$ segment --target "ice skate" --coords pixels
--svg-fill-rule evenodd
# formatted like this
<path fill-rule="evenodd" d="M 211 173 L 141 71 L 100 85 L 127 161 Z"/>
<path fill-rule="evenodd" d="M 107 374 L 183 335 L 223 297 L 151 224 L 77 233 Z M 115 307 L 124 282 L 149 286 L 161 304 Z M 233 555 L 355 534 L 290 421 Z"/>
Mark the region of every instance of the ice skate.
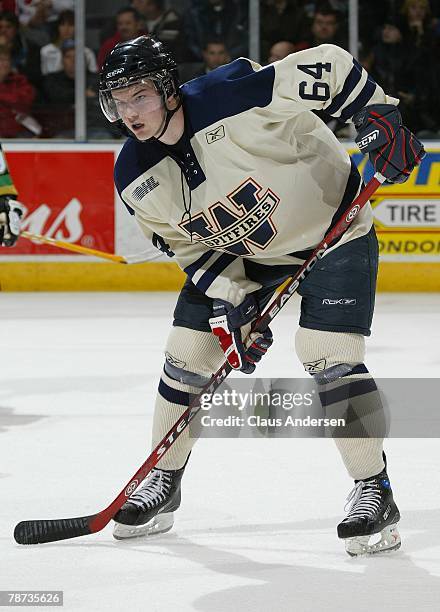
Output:
<path fill-rule="evenodd" d="M 114 518 L 115 524 L 113 535 L 116 539 L 123 539 L 161 534 L 170 530 L 174 522 L 174 511 L 179 508 L 181 500 L 181 479 L 184 471 L 184 467 L 178 470 L 164 470 L 154 469 L 146 480 L 123 506 Z"/>
<path fill-rule="evenodd" d="M 400 513 L 394 501 L 390 484 L 386 470 L 377 475 L 363 480 L 356 481 L 355 486 L 348 496 L 347 501 L 350 506 L 347 516 L 337 527 L 338 537 L 345 540 L 346 550 L 350 556 L 366 555 L 397 550 L 401 545 L 401 539 L 397 529 L 397 523 L 400 519 Z"/>

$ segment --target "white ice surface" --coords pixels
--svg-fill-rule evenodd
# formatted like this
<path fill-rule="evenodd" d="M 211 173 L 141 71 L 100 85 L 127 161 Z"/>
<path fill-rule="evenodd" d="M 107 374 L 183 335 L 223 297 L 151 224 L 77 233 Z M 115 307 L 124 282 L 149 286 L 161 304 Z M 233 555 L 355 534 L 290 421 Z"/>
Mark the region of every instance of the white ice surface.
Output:
<path fill-rule="evenodd" d="M 155 391 L 162 366 L 162 353 L 176 296 L 172 294 L 22 294 L 0 294 L 1 389 L 0 393 L 0 590 L 64 590 L 65 610 L 113 610 L 182 612 L 188 610 L 222 612 L 331 611 L 438 610 L 440 597 L 440 492 L 438 439 L 386 441 L 393 488 L 403 516 L 399 527 L 403 541 L 402 551 L 382 557 L 350 560 L 334 530 L 343 513 L 344 499 L 352 485 L 330 440 L 279 439 L 199 440 L 183 481 L 183 500 L 173 531 L 156 539 L 122 542 L 113 541 L 110 526 L 98 534 L 58 543 L 27 547 L 16 545 L 12 536 L 14 525 L 23 519 L 68 517 L 96 513 L 113 499 L 147 456 Z M 379 295 L 372 336 L 368 341 L 368 366 L 375 376 L 438 377 L 440 370 L 440 295 Z M 290 377 L 303 375 L 292 348 L 298 310 L 296 298 L 273 323 L 276 342 L 257 373 L 261 376 Z"/>

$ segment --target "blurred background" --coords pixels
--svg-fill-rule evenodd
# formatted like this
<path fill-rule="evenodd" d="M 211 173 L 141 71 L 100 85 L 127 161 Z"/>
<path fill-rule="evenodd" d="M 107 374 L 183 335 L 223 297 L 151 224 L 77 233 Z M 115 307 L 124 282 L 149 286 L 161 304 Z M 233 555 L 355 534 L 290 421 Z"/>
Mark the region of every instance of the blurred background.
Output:
<path fill-rule="evenodd" d="M 122 138 L 102 117 L 97 102 L 97 75 L 106 56 L 116 43 L 144 34 L 153 34 L 167 44 L 178 60 L 183 83 L 242 55 L 264 64 L 281 59 L 290 53 L 325 43 L 336 44 L 350 51 L 389 94 L 401 98 L 400 107 L 405 123 L 421 138 L 438 138 L 440 126 L 440 72 L 438 68 L 440 45 L 440 0 L 324 1 L 288 0 L 105 0 L 0 0 L 0 138 L 73 138 L 86 140 Z M 342 136 L 350 135 L 344 126 L 331 124 L 332 129 Z M 75 109 L 79 97 L 83 97 L 85 104 Z M 76 61 L 84 75 L 75 70 Z"/>
<path fill-rule="evenodd" d="M 166 260 L 157 260 L 156 251 L 141 238 L 132 220 L 124 213 L 112 186 L 112 166 L 125 137 L 101 115 L 97 93 L 100 66 L 114 45 L 142 34 L 154 34 L 172 49 L 178 61 L 181 83 L 197 77 L 242 55 L 265 65 L 283 58 L 288 54 L 324 43 L 337 44 L 353 54 L 388 94 L 399 98 L 404 123 L 425 143 L 428 155 L 406 185 L 383 186 L 373 201 L 383 263 L 379 287 L 386 290 L 440 290 L 440 208 L 439 204 L 440 124 L 440 0 L 329 0 L 323 1 L 291 0 L 105 0 L 0 0 L 0 134 L 14 181 L 27 208 L 24 227 L 47 236 L 123 254 L 146 250 L 145 260 L 163 266 Z M 77 262 L 99 263 L 21 239 L 16 249 L 0 252 L 0 279 L 3 288 L 50 288 L 42 279 L 42 268 L 39 264 L 39 282 L 21 284 L 11 280 L 5 264 L 18 261 L 33 263 Z M 353 128 L 321 113 L 320 117 L 345 144 L 367 180 L 372 171 L 353 143 Z M 182 279 L 174 268 L 166 268 L 166 283 L 157 278 L 155 288 L 174 289 Z M 152 277 L 151 272 L 123 287 L 150 288 L 145 276 Z M 108 287 L 92 281 L 74 287 L 90 289 Z M 125 279 L 136 272 L 125 273 Z"/>

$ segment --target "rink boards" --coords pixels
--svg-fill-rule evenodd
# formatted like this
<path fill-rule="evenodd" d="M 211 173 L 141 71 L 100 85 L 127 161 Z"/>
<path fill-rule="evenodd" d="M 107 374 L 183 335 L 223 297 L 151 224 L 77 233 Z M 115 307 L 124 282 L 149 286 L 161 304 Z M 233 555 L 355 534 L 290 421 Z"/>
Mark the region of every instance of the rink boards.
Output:
<path fill-rule="evenodd" d="M 181 286 L 184 276 L 178 268 L 144 239 L 133 218 L 126 210 L 113 186 L 113 165 L 120 149 L 120 144 L 61 144 L 37 142 L 4 144 L 8 162 L 22 202 L 26 205 L 24 230 L 95 249 L 126 256 L 141 253 L 148 263 L 125 265 L 103 262 L 95 258 L 75 254 L 21 238 L 14 249 L 0 251 L 0 283 L 2 291 L 17 291 L 174 290 Z M 404 185 L 389 185 L 381 187 L 372 202 L 381 255 L 379 291 L 440 291 L 440 142 L 429 142 L 427 146 L 427 154 L 421 165 Z M 367 181 L 372 175 L 372 167 L 349 142 L 347 148 Z"/>

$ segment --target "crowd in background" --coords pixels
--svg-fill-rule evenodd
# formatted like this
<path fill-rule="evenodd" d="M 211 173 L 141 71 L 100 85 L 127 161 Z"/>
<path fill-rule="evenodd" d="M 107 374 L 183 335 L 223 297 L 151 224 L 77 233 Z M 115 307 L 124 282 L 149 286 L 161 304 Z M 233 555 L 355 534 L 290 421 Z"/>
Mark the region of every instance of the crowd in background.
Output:
<path fill-rule="evenodd" d="M 74 0 L 0 0 L 0 138 L 54 137 L 72 138 L 74 133 L 75 71 L 75 35 Z M 120 133 L 103 119 L 98 102 L 98 72 L 113 45 L 143 34 L 153 34 L 167 44 L 177 57 L 182 83 L 241 56 L 249 56 L 248 45 L 249 23 L 248 0 L 133 0 L 127 2 L 115 0 L 100 3 L 108 12 L 93 13 L 86 0 L 86 45 L 85 53 L 88 138 L 118 138 Z M 359 0 L 359 60 L 387 93 L 400 99 L 400 108 L 405 123 L 422 138 L 440 138 L 440 71 L 438 67 L 440 52 L 440 0 Z M 332 43 L 348 49 L 348 0 L 261 0 L 260 61 L 265 64 L 280 60 L 291 53 L 325 43 Z M 322 114 L 322 119 L 339 135 L 344 135 L 344 126 Z"/>

